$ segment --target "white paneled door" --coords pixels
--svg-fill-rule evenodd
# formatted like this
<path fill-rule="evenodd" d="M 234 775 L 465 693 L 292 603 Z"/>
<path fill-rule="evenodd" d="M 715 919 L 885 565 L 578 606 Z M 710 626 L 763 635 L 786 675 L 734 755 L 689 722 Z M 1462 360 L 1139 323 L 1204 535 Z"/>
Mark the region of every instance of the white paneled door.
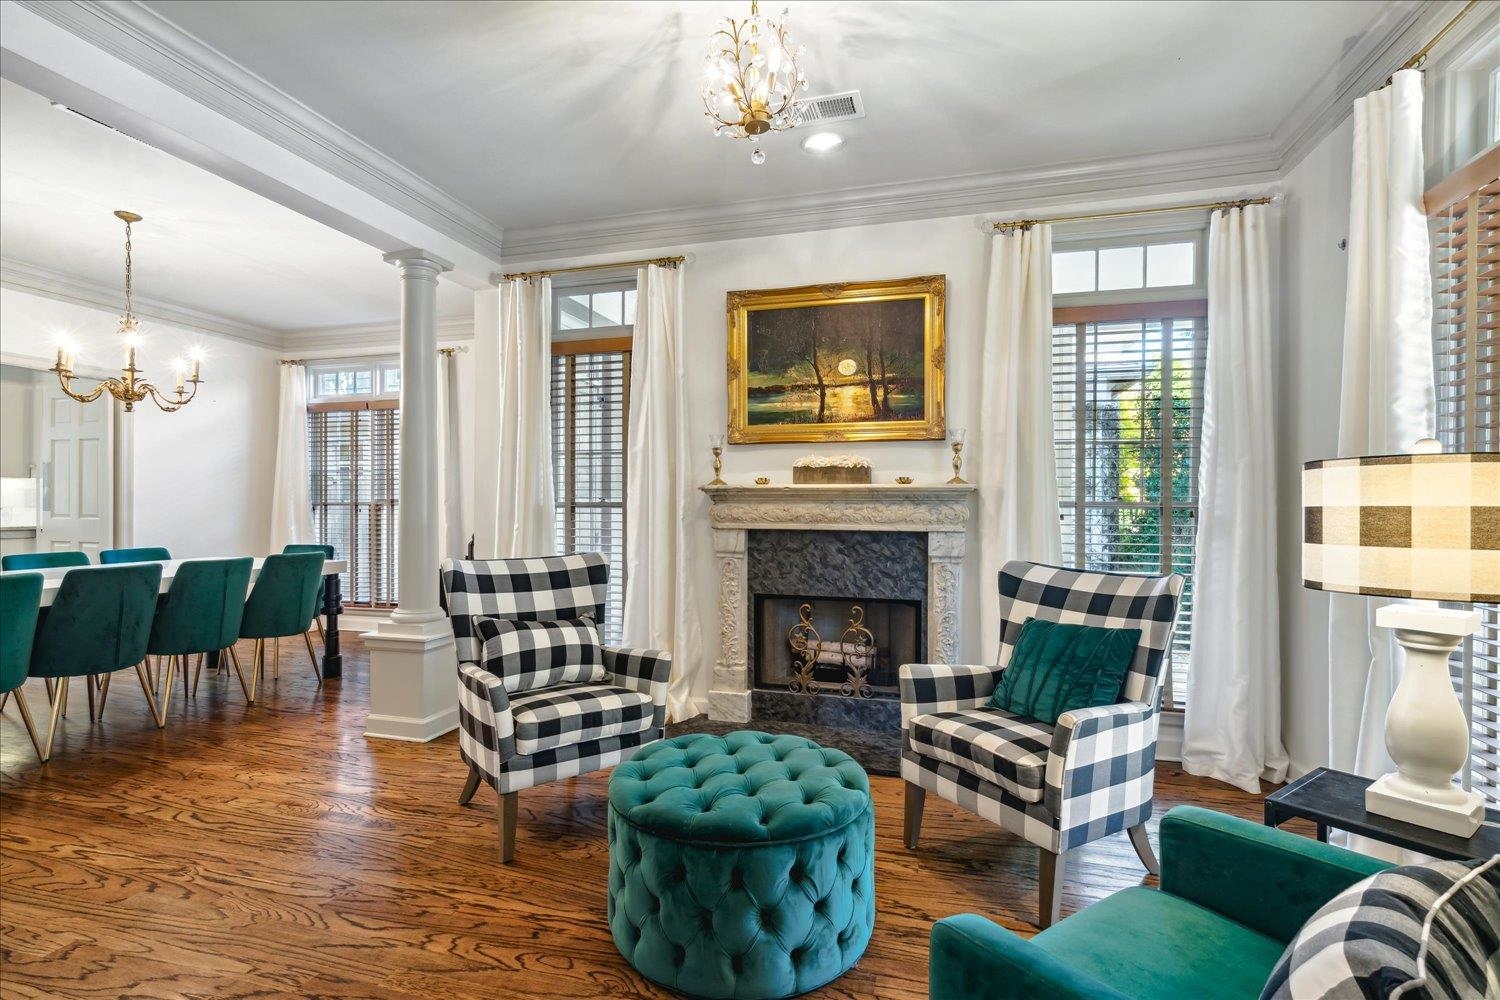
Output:
<path fill-rule="evenodd" d="M 43 465 L 42 529 L 37 544 L 38 551 L 81 550 L 97 563 L 99 551 L 111 545 L 113 522 L 113 469 L 110 433 L 112 403 L 81 404 L 65 396 L 57 386 L 43 383 L 40 399 L 41 452 Z"/>

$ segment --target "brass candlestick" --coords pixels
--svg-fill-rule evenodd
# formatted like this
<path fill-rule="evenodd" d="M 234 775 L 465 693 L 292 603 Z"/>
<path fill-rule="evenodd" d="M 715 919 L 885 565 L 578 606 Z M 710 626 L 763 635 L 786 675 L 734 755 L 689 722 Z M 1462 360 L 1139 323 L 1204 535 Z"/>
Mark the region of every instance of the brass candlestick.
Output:
<path fill-rule="evenodd" d="M 960 473 L 962 461 L 961 454 L 964 442 L 965 432 L 962 428 L 952 429 L 950 436 L 950 442 L 953 454 L 952 463 L 954 476 L 947 483 L 951 485 L 967 484 L 961 477 Z"/>
<path fill-rule="evenodd" d="M 724 436 L 720 434 L 709 435 L 710 446 L 713 457 L 714 479 L 707 485 L 714 486 L 728 485 L 721 477 Z"/>

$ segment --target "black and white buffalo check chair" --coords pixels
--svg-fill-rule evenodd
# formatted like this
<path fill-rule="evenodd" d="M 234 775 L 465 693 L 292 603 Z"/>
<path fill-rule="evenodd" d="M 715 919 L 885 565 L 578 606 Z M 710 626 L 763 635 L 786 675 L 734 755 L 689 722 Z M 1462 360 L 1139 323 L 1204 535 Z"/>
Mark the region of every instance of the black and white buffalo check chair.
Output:
<path fill-rule="evenodd" d="M 1151 813 L 1157 733 L 1160 671 L 1171 637 L 1184 581 L 1180 575 L 1148 576 L 1079 571 L 1013 560 L 1000 572 L 1001 644 L 998 666 L 908 664 L 899 669 L 903 727 L 902 776 L 906 782 L 905 841 L 909 850 L 917 847 L 926 792 L 930 790 L 1041 848 L 1040 926 L 1046 928 L 1057 919 L 1067 851 L 1125 829 L 1149 872 L 1159 870 L 1143 825 Z M 1010 657 L 1022 625 L 1031 618 L 1052 622 L 1141 629 L 1141 639 L 1124 685 L 1121 704 L 1065 712 L 1054 727 L 990 707 L 988 702 Z"/>
<path fill-rule="evenodd" d="M 663 737 L 671 659 L 666 652 L 602 647 L 603 681 L 565 682 L 511 694 L 502 679 L 486 669 L 482 629 L 494 633 L 494 624 L 480 625 L 479 619 L 490 618 L 521 622 L 564 622 L 588 618 L 602 627 L 609 569 L 603 555 L 591 553 L 549 557 L 476 561 L 444 560 L 441 569 L 442 593 L 455 636 L 459 663 L 460 754 L 470 770 L 459 804 L 468 804 L 482 780 L 492 786 L 500 796 L 499 819 L 500 860 L 508 864 L 514 856 L 517 793 L 522 789 L 611 767 L 643 745 Z"/>

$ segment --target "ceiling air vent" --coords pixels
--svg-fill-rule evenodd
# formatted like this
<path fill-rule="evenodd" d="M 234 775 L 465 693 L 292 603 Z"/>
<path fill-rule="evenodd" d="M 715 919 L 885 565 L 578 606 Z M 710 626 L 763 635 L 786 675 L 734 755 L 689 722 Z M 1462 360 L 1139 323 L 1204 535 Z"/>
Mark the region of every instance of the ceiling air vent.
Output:
<path fill-rule="evenodd" d="M 800 124 L 824 124 L 866 117 L 861 94 L 856 90 L 806 98 L 801 101 L 803 112 Z"/>

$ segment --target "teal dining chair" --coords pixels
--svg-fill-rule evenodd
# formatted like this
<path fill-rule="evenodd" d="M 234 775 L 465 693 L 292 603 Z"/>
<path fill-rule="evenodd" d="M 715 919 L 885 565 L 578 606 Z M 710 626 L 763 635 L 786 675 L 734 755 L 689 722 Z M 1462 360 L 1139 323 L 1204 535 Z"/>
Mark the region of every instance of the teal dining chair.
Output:
<path fill-rule="evenodd" d="M 326 560 L 332 560 L 335 556 L 335 550 L 333 546 L 313 543 L 288 543 L 282 550 L 283 554 L 289 554 L 307 552 L 319 552 L 323 554 Z M 316 600 L 316 610 L 313 621 L 317 628 L 321 641 L 327 643 L 321 614 L 324 606 L 326 581 L 320 579 Z"/>
<path fill-rule="evenodd" d="M 171 560 L 172 556 L 166 547 L 138 547 L 134 548 L 112 549 L 100 551 L 99 559 L 100 565 L 106 565 L 154 561 L 158 562 Z"/>
<path fill-rule="evenodd" d="M 250 557 L 224 559 L 188 560 L 178 565 L 168 590 L 158 601 L 147 649 L 149 655 L 166 658 L 166 671 L 163 689 L 163 714 L 169 707 L 174 670 L 181 669 L 185 702 L 195 696 L 204 654 L 227 651 L 248 700 L 251 692 L 234 650 L 240 631 L 253 562 Z M 197 660 L 190 689 L 188 658 L 196 654 Z"/>
<path fill-rule="evenodd" d="M 40 611 L 44 577 L 41 573 L 30 572 L 0 576 L 0 709 L 13 692 L 28 735 L 40 759 L 43 750 L 22 687 L 28 676 L 31 652 Z"/>
<path fill-rule="evenodd" d="M 0 570 L 8 571 L 17 570 L 34 570 L 58 568 L 85 567 L 91 565 L 86 553 L 76 551 L 47 551 L 49 552 L 15 553 L 0 557 Z"/>
<path fill-rule="evenodd" d="M 273 678 L 279 676 L 279 638 L 299 635 L 303 638 L 319 685 L 322 680 L 316 657 L 307 633 L 316 610 L 316 597 L 322 580 L 323 552 L 319 551 L 266 556 L 245 605 L 239 638 L 255 640 L 248 699 L 253 703 L 265 668 L 265 640 L 272 640 Z"/>
<path fill-rule="evenodd" d="M 57 679 L 58 689 L 52 705 L 47 735 L 40 753 L 43 762 L 50 758 L 61 707 L 67 700 L 69 678 L 102 676 L 106 686 L 114 672 L 134 666 L 157 728 L 164 728 L 166 720 L 155 699 L 143 665 L 150 636 L 162 574 L 161 563 L 151 562 L 75 569 L 64 575 L 54 600 L 37 628 L 29 664 L 30 676 Z"/>

